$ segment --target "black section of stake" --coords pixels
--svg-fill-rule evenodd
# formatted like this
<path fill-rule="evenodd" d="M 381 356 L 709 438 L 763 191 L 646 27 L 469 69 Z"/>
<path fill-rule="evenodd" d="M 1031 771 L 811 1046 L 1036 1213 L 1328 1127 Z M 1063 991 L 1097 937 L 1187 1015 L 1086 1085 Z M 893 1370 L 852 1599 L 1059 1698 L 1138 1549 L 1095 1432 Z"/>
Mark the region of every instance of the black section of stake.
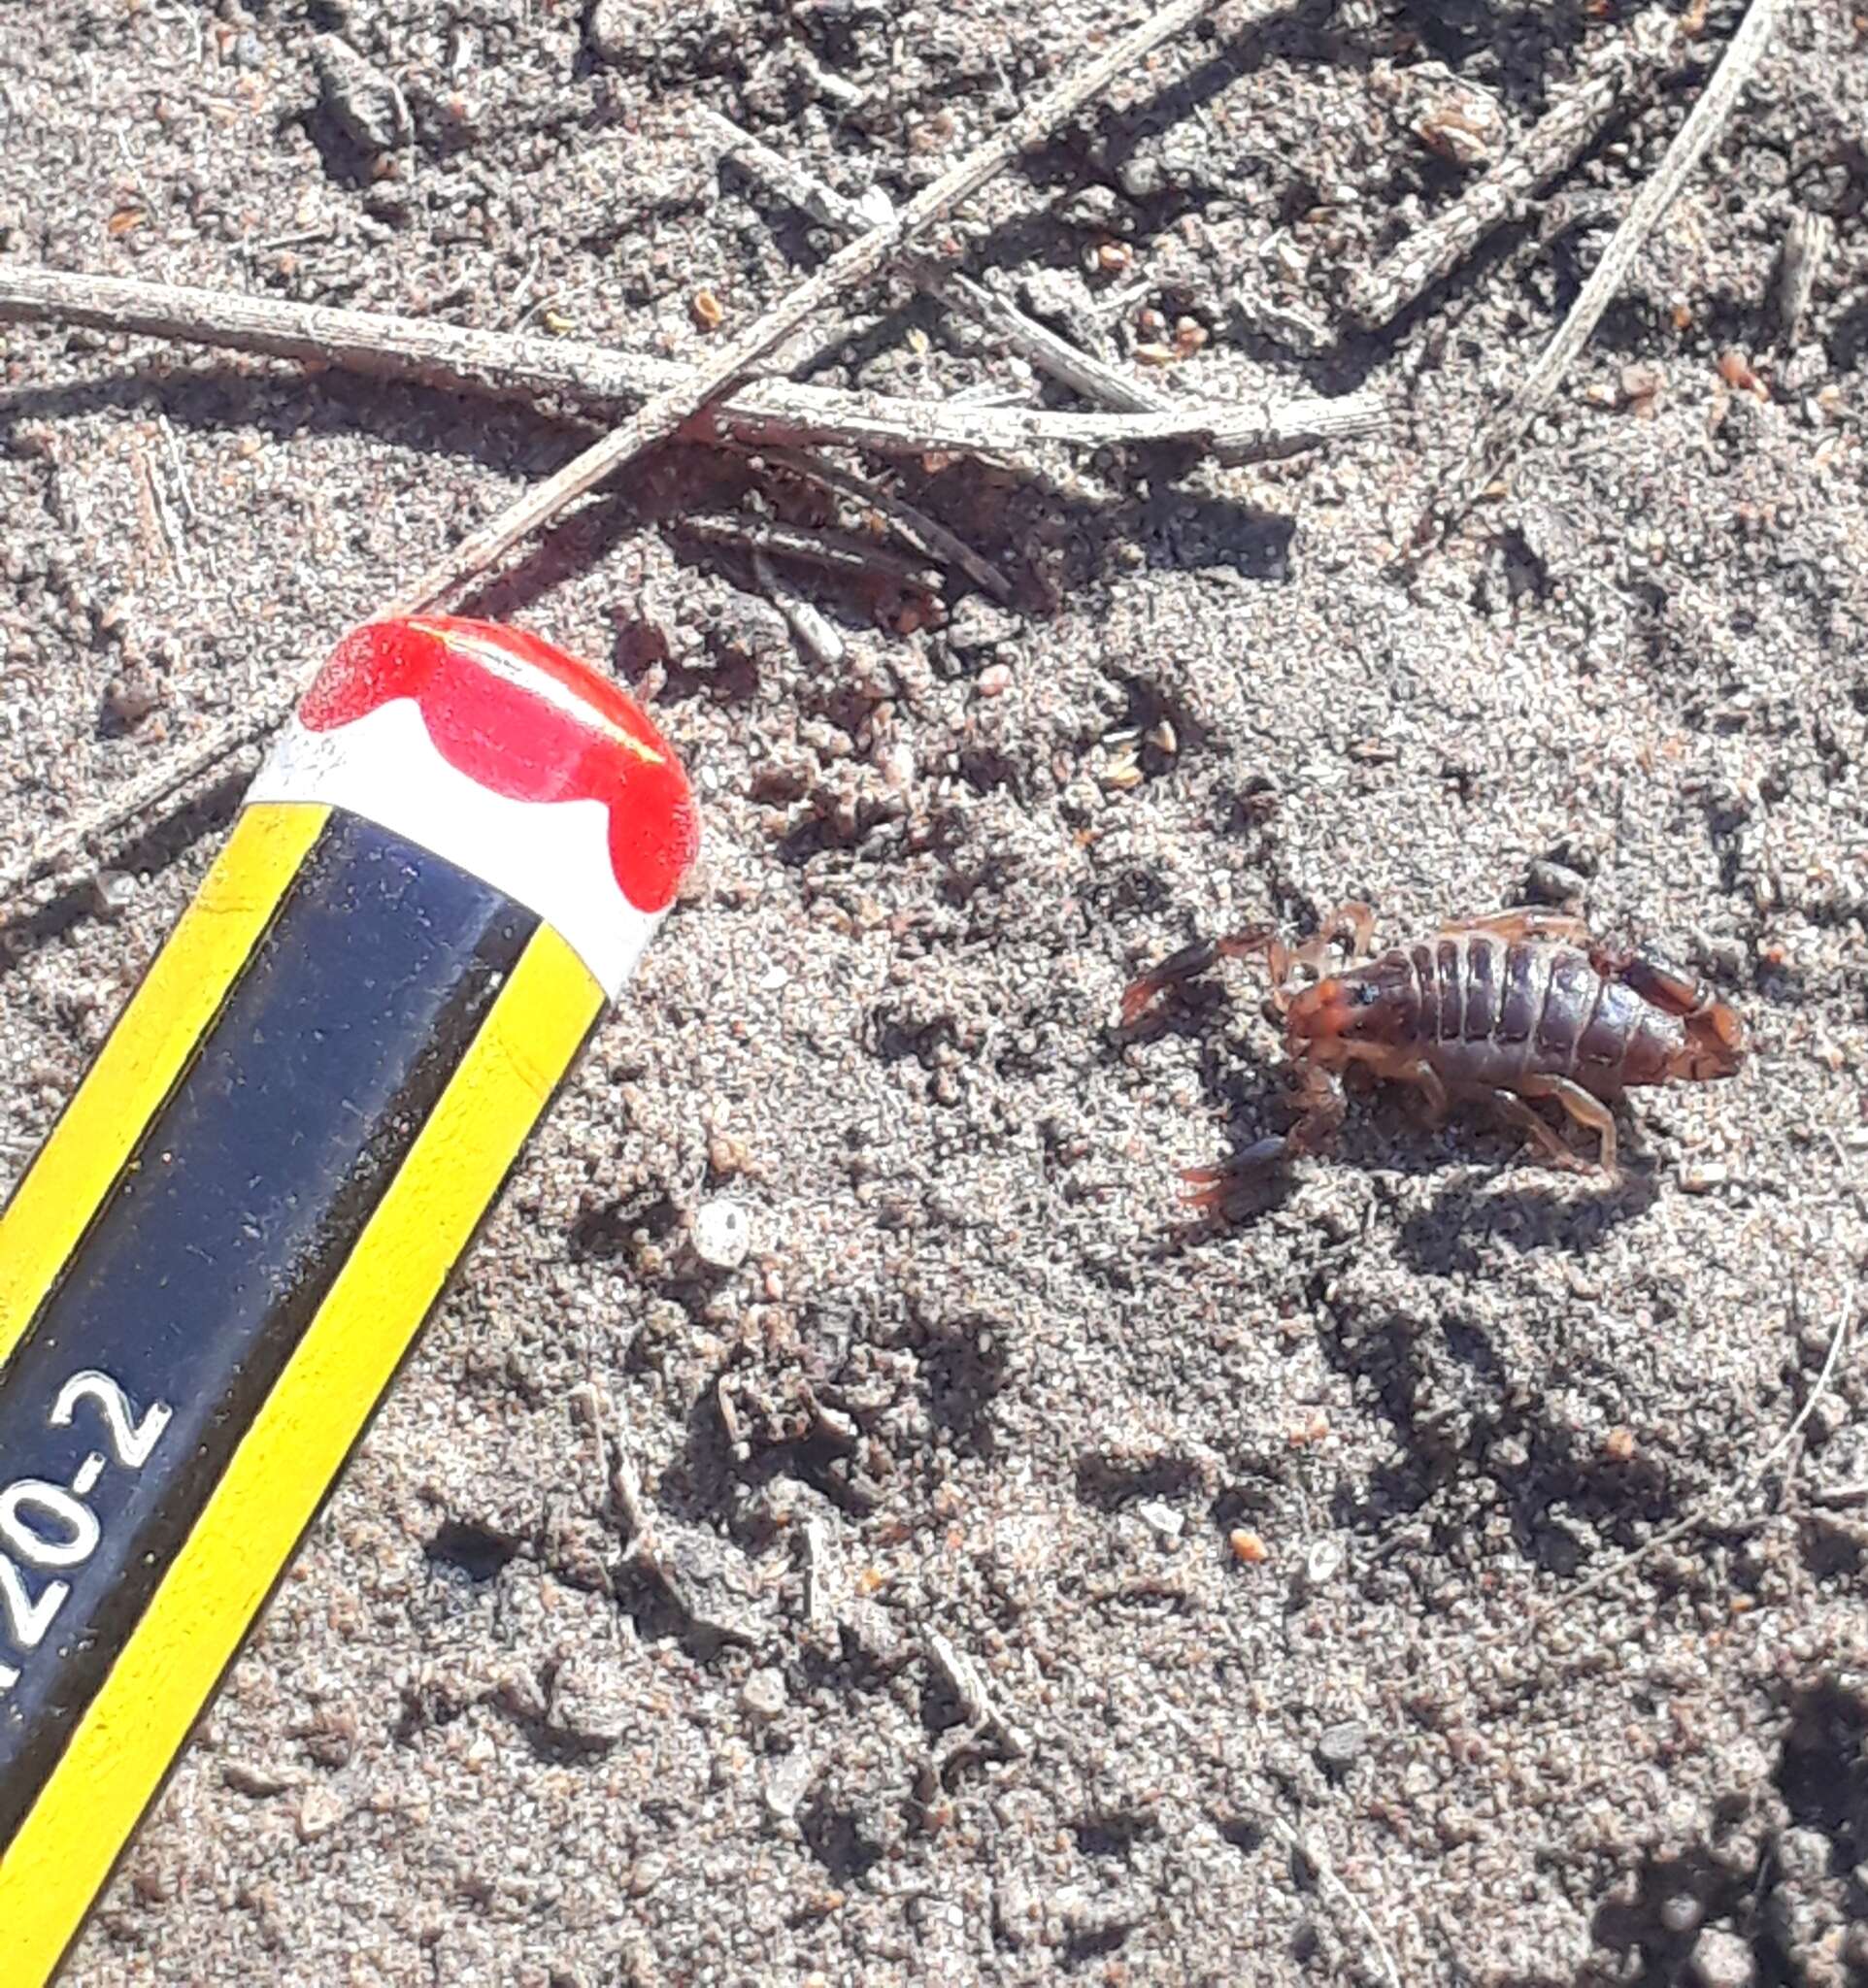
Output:
<path fill-rule="evenodd" d="M 0 1655 L 18 1677 L 0 1694 L 0 1848 L 11 1839 L 425 1120 L 539 921 L 483 881 L 358 818 L 338 812 L 307 856 L 276 920 L 0 1380 Z M 70 1588 L 34 1647 L 22 1646 L 54 1580 Z M 149 1445 L 157 1405 L 171 1412 Z"/>

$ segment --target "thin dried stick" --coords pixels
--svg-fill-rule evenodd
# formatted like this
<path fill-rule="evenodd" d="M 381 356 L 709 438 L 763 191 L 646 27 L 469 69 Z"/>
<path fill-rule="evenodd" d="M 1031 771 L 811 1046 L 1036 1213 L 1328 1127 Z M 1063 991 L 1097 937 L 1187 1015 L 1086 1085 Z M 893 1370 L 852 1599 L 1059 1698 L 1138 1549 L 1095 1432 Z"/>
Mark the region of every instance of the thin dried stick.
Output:
<path fill-rule="evenodd" d="M 147 451 L 138 447 L 133 457 L 145 498 L 162 542 L 171 566 L 184 588 L 193 590 L 193 576 L 184 539 Z"/>
<path fill-rule="evenodd" d="M 0 320 L 73 320 L 433 381 L 471 391 L 562 392 L 586 399 L 649 399 L 637 418 L 472 537 L 420 582 L 421 603 L 489 561 L 641 447 L 670 432 L 839 287 L 881 266 L 908 236 L 975 189 L 1202 12 L 1207 0 L 1176 0 L 916 199 L 890 224 L 855 241 L 704 370 L 670 385 L 672 369 L 602 351 L 350 312 L 284 305 L 223 293 L 0 268 Z M 765 381 L 737 393 L 709 418 L 746 443 L 839 442 L 884 452 L 954 449 L 1016 457 L 1048 444 L 1093 448 L 1183 443 L 1264 457 L 1369 432 L 1386 418 L 1383 401 L 1368 393 L 1277 409 L 1259 407 L 1116 416 L 911 403 Z M 292 695 L 275 693 L 125 783 L 104 806 L 37 844 L 22 861 L 0 875 L 1 902 L 274 729 L 292 706 Z"/>
<path fill-rule="evenodd" d="M 236 716 L 224 719 L 164 760 L 126 779 L 93 810 L 41 838 L 22 858 L 0 874 L 0 903 L 62 868 L 96 840 L 110 834 L 192 782 L 244 746 L 263 738 L 280 725 L 296 701 L 297 686 L 271 694 Z"/>
<path fill-rule="evenodd" d="M 1025 359 L 1084 397 L 1108 408 L 1130 413 L 1161 412 L 1184 404 L 1123 375 L 1120 371 L 1074 344 L 970 277 L 956 272 L 943 279 L 941 295 Z"/>
<path fill-rule="evenodd" d="M 1010 602 L 1013 588 L 1001 573 L 948 528 L 900 496 L 851 471 L 806 451 L 776 447 L 756 451 L 761 459 L 797 477 L 872 506 L 931 557 L 944 559 L 959 567 L 977 584 L 1002 602 Z"/>
<path fill-rule="evenodd" d="M 1423 544 L 1457 521 L 1491 482 L 1555 391 L 1619 288 L 1651 233 L 1717 137 L 1767 46 L 1785 0 L 1753 0 L 1718 65 L 1650 181 L 1643 187 L 1560 328 L 1500 417 L 1483 427 L 1456 473 L 1442 489 L 1451 491 L 1432 507 L 1418 539 Z"/>
<path fill-rule="evenodd" d="M 878 272 L 914 235 L 979 189 L 1026 149 L 1042 141 L 1117 77 L 1140 66 L 1153 48 L 1200 16 L 1210 0 L 1168 0 L 1168 4 L 910 201 L 892 219 L 850 243 L 680 383 L 656 395 L 625 422 L 468 536 L 393 603 L 390 613 L 412 613 L 427 607 L 475 576 L 628 461 L 666 439 L 738 380 L 821 307 Z"/>
<path fill-rule="evenodd" d="M 1783 244 L 1773 285 L 1773 306 L 1782 348 L 1788 351 L 1796 347 L 1820 270 L 1835 242 L 1834 220 L 1819 212 L 1800 210 L 1793 215 Z"/>
<path fill-rule="evenodd" d="M 860 234 L 875 218 L 859 205 L 705 106 L 699 114 L 721 141 L 723 150 L 753 170 L 785 198 L 821 222 L 847 235 Z M 836 470 L 798 450 L 766 450 L 768 460 L 780 461 L 799 476 L 860 498 L 909 527 L 930 551 L 936 549 L 1002 602 L 1010 599 L 1012 589 L 999 573 L 955 535 L 913 506 L 850 472 Z M 917 274 L 924 286 L 938 290 L 937 280 Z M 948 281 L 957 285 L 967 282 L 956 275 Z"/>
<path fill-rule="evenodd" d="M 1589 65 L 1582 79 L 1553 105 L 1515 149 L 1376 265 L 1353 278 L 1344 298 L 1351 316 L 1363 330 L 1379 330 L 1465 262 L 1484 239 L 1518 214 L 1524 199 L 1570 169 L 1632 97 L 1639 95 L 1681 59 L 1685 44 L 1677 20 L 1665 6 L 1650 9 Z"/>
<path fill-rule="evenodd" d="M 684 514 L 670 520 L 669 530 L 716 545 L 753 549 L 773 557 L 802 560 L 836 572 L 885 580 L 933 595 L 943 592 L 943 575 L 856 534 L 827 529 L 812 529 L 775 519 L 736 513 Z"/>
<path fill-rule="evenodd" d="M 751 555 L 754 578 L 784 618 L 805 656 L 826 670 L 835 670 L 841 665 L 847 646 L 841 634 L 814 604 L 784 584 L 765 553 L 754 548 Z"/>
<path fill-rule="evenodd" d="M 1386 424 L 1386 403 L 1379 393 L 1365 392 L 1280 405 L 1178 403 L 1165 412 L 1144 414 L 1084 413 L 943 402 L 918 402 L 821 388 L 811 391 L 809 422 L 745 416 L 739 411 L 744 403 L 781 405 L 806 389 L 776 381 L 763 381 L 733 400 L 733 419 L 720 431 L 747 443 L 836 443 L 884 454 L 964 452 L 1025 463 L 1047 447 L 1090 449 L 1189 445 L 1226 461 L 1260 461 L 1369 433 Z"/>
<path fill-rule="evenodd" d="M 1167 396 L 1132 381 L 959 272 L 916 271 L 920 286 L 984 326 L 1020 356 L 1097 404 L 1124 413 L 1160 412 L 1173 404 Z M 850 237 L 875 225 L 875 216 L 775 149 L 709 109 L 700 114 L 720 140 L 721 148 L 784 197 L 820 222 Z"/>
<path fill-rule="evenodd" d="M 1755 1489 L 1779 1459 L 1790 1449 L 1810 1418 L 1818 1402 L 1829 1388 L 1849 1337 L 1854 1301 L 1854 1291 L 1851 1284 L 1846 1292 L 1836 1329 L 1816 1382 L 1802 1407 L 1779 1441 L 1753 1467 L 1744 1485 L 1745 1490 Z"/>
<path fill-rule="evenodd" d="M 641 402 L 686 376 L 680 364 L 577 342 L 463 329 L 434 321 L 284 302 L 209 289 L 0 265 L 0 322 L 67 322 L 224 348 L 529 403 L 553 397 L 599 409 Z M 1384 402 L 1370 393 L 1299 401 L 1274 411 L 1257 405 L 1178 403 L 1166 414 L 1147 416 L 992 407 L 955 400 L 923 402 L 765 379 L 742 387 L 707 412 L 715 436 L 747 445 L 839 445 L 886 455 L 956 451 L 1026 461 L 1044 447 L 1089 449 L 1181 443 L 1257 460 L 1374 431 L 1385 418 Z"/>
<path fill-rule="evenodd" d="M 1320 1887 L 1340 1898 L 1348 1906 L 1367 1936 L 1389 1988 L 1401 1988 L 1401 1978 L 1394 1959 L 1368 1910 L 1337 1874 L 1328 1859 L 1309 1842 L 1296 1827 L 1281 1816 L 1271 1815 L 1269 1819 L 1274 1829 L 1286 1843 L 1314 1872 Z"/>

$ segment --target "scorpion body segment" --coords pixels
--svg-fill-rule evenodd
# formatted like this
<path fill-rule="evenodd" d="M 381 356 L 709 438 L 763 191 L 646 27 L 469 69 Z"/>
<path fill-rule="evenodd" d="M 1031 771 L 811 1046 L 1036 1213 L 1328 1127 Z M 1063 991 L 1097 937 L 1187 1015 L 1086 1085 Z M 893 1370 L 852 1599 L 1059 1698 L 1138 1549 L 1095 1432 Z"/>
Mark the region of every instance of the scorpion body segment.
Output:
<path fill-rule="evenodd" d="M 1168 986 L 1200 973 L 1218 956 L 1267 955 L 1302 1115 L 1289 1135 L 1259 1141 L 1247 1157 L 1251 1169 L 1323 1144 L 1343 1114 L 1340 1076 L 1349 1071 L 1418 1086 L 1436 1119 L 1455 1099 L 1488 1099 L 1555 1160 L 1578 1164 L 1555 1131 L 1523 1101 L 1551 1097 L 1600 1137 L 1600 1166 L 1613 1177 L 1618 1139 L 1610 1105 L 1632 1087 L 1729 1077 L 1745 1059 L 1747 1038 L 1738 1014 L 1693 977 L 1653 960 L 1603 945 L 1575 918 L 1526 909 L 1459 922 L 1426 939 L 1365 959 L 1373 919 L 1366 907 L 1351 904 L 1327 921 L 1316 939 L 1293 949 L 1262 928 L 1179 953 L 1127 990 L 1124 1018 L 1135 1021 Z M 1306 986 L 1290 984 L 1294 965 L 1319 970 L 1339 938 L 1350 940 L 1351 961 Z M 1192 1177 L 1204 1206 L 1219 1204 L 1238 1173 L 1204 1170 Z"/>

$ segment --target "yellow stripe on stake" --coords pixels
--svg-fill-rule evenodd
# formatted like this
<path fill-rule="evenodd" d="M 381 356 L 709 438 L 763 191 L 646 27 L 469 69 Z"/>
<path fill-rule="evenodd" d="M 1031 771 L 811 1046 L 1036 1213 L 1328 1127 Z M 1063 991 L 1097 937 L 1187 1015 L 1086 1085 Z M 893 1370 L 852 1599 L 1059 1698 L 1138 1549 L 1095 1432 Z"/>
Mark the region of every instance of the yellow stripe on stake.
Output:
<path fill-rule="evenodd" d="M 0 1983 L 28 1988 L 48 1980 L 323 1499 L 603 1003 L 598 985 L 553 927 L 540 926 L 209 1501 L 0 1863 Z"/>
<path fill-rule="evenodd" d="M 0 1219 L 0 1366 L 4 1366 L 116 1182 L 147 1127 L 181 1078 L 252 951 L 271 924 L 306 854 L 324 824 L 330 810 L 308 804 L 264 804 L 246 807 L 225 848 L 150 970 Z"/>

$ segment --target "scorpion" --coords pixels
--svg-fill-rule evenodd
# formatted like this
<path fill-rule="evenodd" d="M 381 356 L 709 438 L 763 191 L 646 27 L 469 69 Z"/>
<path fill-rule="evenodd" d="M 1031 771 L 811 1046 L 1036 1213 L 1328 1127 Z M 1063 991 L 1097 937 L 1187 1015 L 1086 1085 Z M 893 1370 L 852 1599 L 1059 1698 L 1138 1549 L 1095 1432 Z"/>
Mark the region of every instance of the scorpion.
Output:
<path fill-rule="evenodd" d="M 1169 989 L 1201 976 L 1221 958 L 1266 957 L 1272 981 L 1271 1008 L 1283 1022 L 1298 1120 L 1289 1132 L 1259 1139 L 1230 1166 L 1191 1169 L 1184 1176 L 1194 1209 L 1221 1210 L 1233 1190 L 1280 1162 L 1326 1147 L 1345 1115 L 1344 1078 L 1405 1082 L 1420 1090 L 1431 1123 L 1441 1123 L 1453 1101 L 1486 1100 L 1556 1165 L 1586 1172 L 1586 1165 L 1527 1101 L 1551 1098 L 1600 1141 L 1596 1165 L 1609 1184 L 1618 1178 L 1615 1102 L 1633 1087 L 1732 1077 L 1747 1057 L 1747 1033 L 1738 1012 L 1690 976 L 1659 961 L 1598 942 L 1580 917 L 1526 908 L 1457 919 L 1425 938 L 1370 957 L 1374 915 L 1366 905 L 1350 902 L 1327 918 L 1314 938 L 1293 946 L 1265 925 L 1185 946 L 1127 986 L 1121 1007 L 1125 1026 L 1140 1022 Z M 1347 942 L 1348 957 L 1334 972 L 1325 969 L 1338 942 Z M 1320 976 L 1306 985 L 1294 982 L 1297 968 Z"/>

